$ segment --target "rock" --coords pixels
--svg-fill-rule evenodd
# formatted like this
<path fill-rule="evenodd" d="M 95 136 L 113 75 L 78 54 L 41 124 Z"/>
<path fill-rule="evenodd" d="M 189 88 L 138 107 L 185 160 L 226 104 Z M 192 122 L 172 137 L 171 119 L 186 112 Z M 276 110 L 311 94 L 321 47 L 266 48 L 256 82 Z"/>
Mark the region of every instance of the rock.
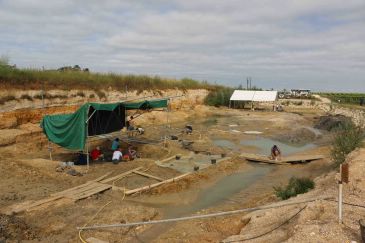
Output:
<path fill-rule="evenodd" d="M 81 176 L 83 175 L 79 172 L 73 169 L 71 169 L 66 172 L 66 173 L 73 176 Z"/>

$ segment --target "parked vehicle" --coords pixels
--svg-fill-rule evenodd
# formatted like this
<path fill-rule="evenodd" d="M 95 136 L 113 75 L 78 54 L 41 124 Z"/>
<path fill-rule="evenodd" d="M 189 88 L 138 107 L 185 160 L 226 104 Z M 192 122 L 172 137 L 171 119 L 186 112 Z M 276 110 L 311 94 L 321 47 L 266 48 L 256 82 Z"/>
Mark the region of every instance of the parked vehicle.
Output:
<path fill-rule="evenodd" d="M 311 90 L 305 89 L 292 89 L 291 91 L 287 91 L 285 90 L 278 93 L 278 97 L 281 99 L 290 98 L 310 98 L 311 96 Z"/>

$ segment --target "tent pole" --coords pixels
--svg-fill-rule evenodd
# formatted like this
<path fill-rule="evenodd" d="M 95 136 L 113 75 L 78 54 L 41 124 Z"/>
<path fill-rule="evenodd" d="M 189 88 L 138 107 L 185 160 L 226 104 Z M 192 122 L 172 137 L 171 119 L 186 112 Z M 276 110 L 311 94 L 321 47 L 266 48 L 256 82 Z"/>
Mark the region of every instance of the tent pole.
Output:
<path fill-rule="evenodd" d="M 169 124 L 169 109 L 170 99 L 168 99 L 168 102 L 166 110 L 166 126 L 164 142 L 164 147 L 166 147 L 167 139 L 167 132 Z"/>
<path fill-rule="evenodd" d="M 96 111 L 95 109 L 94 112 L 89 116 L 91 117 L 87 117 L 89 118 L 86 120 L 87 125 L 88 123 L 88 122 L 92 117 Z"/>
<path fill-rule="evenodd" d="M 52 161 L 53 160 L 52 157 L 52 149 L 50 141 L 48 141 L 48 147 L 50 159 Z"/>
<path fill-rule="evenodd" d="M 89 146 L 88 131 L 88 122 L 93 115 L 96 111 L 95 109 L 94 111 L 88 118 L 86 122 L 86 152 L 87 168 L 87 172 L 89 169 Z M 89 105 L 87 112 L 88 115 L 89 113 L 89 111 L 90 107 Z"/>

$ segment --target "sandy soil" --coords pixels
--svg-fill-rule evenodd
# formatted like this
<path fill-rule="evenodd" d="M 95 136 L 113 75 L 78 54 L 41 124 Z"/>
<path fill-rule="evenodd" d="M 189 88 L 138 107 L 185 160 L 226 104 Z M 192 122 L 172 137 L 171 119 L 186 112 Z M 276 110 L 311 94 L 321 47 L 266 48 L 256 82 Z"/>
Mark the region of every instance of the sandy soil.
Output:
<path fill-rule="evenodd" d="M 21 239 L 31 242 L 79 242 L 79 236 L 76 227 L 86 224 L 105 224 L 142 221 L 169 217 L 175 213 L 170 208 L 186 207 L 188 214 L 196 214 L 241 208 L 277 201 L 273 194 L 272 186 L 286 182 L 291 174 L 306 175 L 313 177 L 329 170 L 329 159 L 305 165 L 288 166 L 283 169 L 271 168 L 269 173 L 263 178 L 231 196 L 201 208 L 197 212 L 187 207 L 196 203 L 201 194 L 214 188 L 218 182 L 228 176 L 254 169 L 255 166 L 237 157 L 241 151 L 257 151 L 255 147 L 244 147 L 239 144 L 242 139 L 252 139 L 254 135 L 245 135 L 243 131 L 261 131 L 264 137 L 274 138 L 281 134 L 296 134 L 299 127 L 312 127 L 315 120 L 322 113 L 307 109 L 291 112 L 244 111 L 215 108 L 198 105 L 194 110 L 181 108 L 168 113 L 160 112 L 147 113 L 136 119 L 136 123 L 146 128 L 146 138 L 159 139 L 166 135 L 178 135 L 181 140 L 193 141 L 192 150 L 217 154 L 226 153 L 231 159 L 197 172 L 180 181 L 158 187 L 142 194 L 126 197 L 121 192 L 109 190 L 74 203 L 70 202 L 45 207 L 11 216 L 0 215 L 0 230 L 5 229 L 0 240 L 6 238 L 8 242 L 16 242 Z M 181 174 L 172 168 L 163 168 L 156 165 L 155 161 L 177 154 L 188 155 L 191 151 L 183 148 L 179 141 L 169 141 L 165 148 L 161 145 L 135 145 L 143 158 L 116 165 L 109 163 L 92 163 L 88 172 L 81 166 L 74 166 L 75 170 L 81 172 L 82 176 L 73 176 L 55 170 L 60 161 L 69 161 L 74 155 L 56 146 L 52 146 L 53 162 L 49 158 L 49 144 L 38 126 L 36 112 L 32 111 L 29 119 L 17 120 L 17 125 L 10 129 L 3 129 L 0 134 L 0 193 L 0 211 L 5 212 L 10 208 L 26 201 L 42 199 L 52 194 L 84 183 L 110 172 L 114 175 L 142 166 L 147 172 L 165 179 Z M 190 221 L 163 226 L 147 226 L 131 228 L 121 228 L 86 232 L 82 232 L 82 238 L 94 237 L 111 242 L 153 241 L 158 242 L 216 242 L 239 233 L 247 222 L 241 219 L 242 214 L 218 219 Z M 118 182 L 119 187 L 136 188 L 153 182 L 152 180 L 139 176 L 131 176 Z M 316 140 L 321 146 L 310 151 L 313 153 L 329 153 L 324 137 Z M 227 139 L 235 145 L 234 149 L 218 146 L 213 142 L 217 139 Z M 186 123 L 193 123 L 194 131 L 192 135 L 182 135 L 181 131 Z M 93 141 L 92 146 L 100 145 L 106 150 L 112 141 Z M 13 230 L 16 223 L 22 226 L 28 234 Z M 101 210 L 91 222 L 93 217 L 105 204 L 109 204 Z M 283 239 L 288 239 L 289 232 Z"/>

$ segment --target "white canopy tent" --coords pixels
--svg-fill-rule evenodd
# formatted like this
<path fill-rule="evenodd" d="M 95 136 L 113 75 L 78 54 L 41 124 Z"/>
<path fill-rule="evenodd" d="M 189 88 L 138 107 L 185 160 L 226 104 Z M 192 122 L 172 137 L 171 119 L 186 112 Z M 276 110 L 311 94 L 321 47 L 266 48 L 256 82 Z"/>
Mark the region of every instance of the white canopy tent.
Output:
<path fill-rule="evenodd" d="M 274 102 L 276 101 L 278 96 L 278 92 L 276 91 L 263 91 L 243 90 L 235 90 L 232 95 L 230 99 L 230 104 L 231 106 L 231 101 L 244 101 L 253 103 L 254 102 Z"/>

